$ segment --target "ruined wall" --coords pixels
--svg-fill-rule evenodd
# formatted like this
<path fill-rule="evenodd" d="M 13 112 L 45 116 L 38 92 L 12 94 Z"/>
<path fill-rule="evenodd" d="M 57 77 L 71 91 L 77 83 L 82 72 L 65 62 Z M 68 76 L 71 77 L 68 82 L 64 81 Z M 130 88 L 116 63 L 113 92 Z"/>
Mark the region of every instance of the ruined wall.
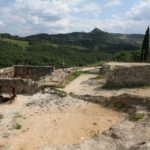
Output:
<path fill-rule="evenodd" d="M 110 69 L 110 65 L 103 64 L 105 65 L 101 65 L 99 69 L 99 74 L 102 75 L 107 75 L 107 73 L 108 73 Z"/>
<path fill-rule="evenodd" d="M 138 66 L 126 66 L 128 67 L 122 66 L 117 66 L 113 68 L 113 69 L 109 71 L 107 78 L 107 84 L 124 85 L 138 85 L 142 84 L 145 85 L 150 84 L 150 65 L 138 65 L 140 66 L 136 65 Z"/>
<path fill-rule="evenodd" d="M 10 78 L 6 78 L 8 79 L 0 79 L 0 86 L 2 86 L 2 92 L 5 93 L 11 93 L 11 88 L 14 87 L 16 88 L 16 92 L 21 94 L 22 92 L 22 94 L 25 93 L 31 94 L 37 91 L 38 90 L 38 86 L 35 82 L 30 79 L 12 78 L 14 79 Z"/>
<path fill-rule="evenodd" d="M 10 68 L 6 68 L 0 69 L 0 78 L 12 78 L 14 75 L 14 67 L 8 67 Z"/>
<path fill-rule="evenodd" d="M 38 80 L 42 77 L 50 74 L 54 71 L 54 67 L 48 66 L 14 66 L 14 77 L 17 78 L 19 77 L 24 78 L 29 78 L 35 81 Z"/>
<path fill-rule="evenodd" d="M 16 88 L 16 92 L 21 94 L 22 93 L 28 94 L 32 94 L 38 91 L 39 88 L 37 83 L 35 82 L 38 80 L 42 77 L 47 76 L 45 75 L 50 75 L 54 70 L 54 68 L 50 66 L 13 66 L 15 67 L 5 68 L 0 70 L 0 87 L 2 87 L 2 92 L 5 93 L 11 93 L 12 87 L 14 87 Z"/>

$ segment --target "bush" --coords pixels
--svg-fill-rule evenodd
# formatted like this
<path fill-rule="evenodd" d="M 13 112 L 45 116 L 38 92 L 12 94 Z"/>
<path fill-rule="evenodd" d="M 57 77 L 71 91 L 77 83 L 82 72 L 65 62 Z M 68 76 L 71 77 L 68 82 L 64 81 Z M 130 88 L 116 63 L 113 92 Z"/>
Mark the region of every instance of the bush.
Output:
<path fill-rule="evenodd" d="M 130 120 L 135 121 L 137 121 L 143 119 L 145 115 L 144 113 L 135 113 L 130 116 Z"/>
<path fill-rule="evenodd" d="M 132 56 L 130 52 L 119 52 L 115 54 L 113 59 L 116 61 L 127 62 L 133 61 L 132 60 Z"/>
<path fill-rule="evenodd" d="M 113 104 L 113 107 L 118 111 L 123 111 L 128 107 L 124 104 L 119 102 L 117 102 Z"/>
<path fill-rule="evenodd" d="M 149 84 L 141 83 L 129 83 L 119 84 L 107 83 L 101 88 L 106 89 L 113 90 L 126 88 L 130 89 L 137 88 L 146 87 L 150 86 Z"/>

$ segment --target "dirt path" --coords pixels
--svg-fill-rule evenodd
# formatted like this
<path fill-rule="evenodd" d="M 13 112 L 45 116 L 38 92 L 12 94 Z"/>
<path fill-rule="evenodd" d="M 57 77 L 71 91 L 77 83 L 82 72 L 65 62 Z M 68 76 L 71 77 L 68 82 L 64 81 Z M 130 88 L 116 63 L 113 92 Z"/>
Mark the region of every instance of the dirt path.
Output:
<path fill-rule="evenodd" d="M 76 79 L 66 86 L 63 90 L 68 93 L 72 93 L 71 92 L 76 94 L 79 95 L 83 95 L 89 93 L 89 94 L 93 91 L 92 86 L 89 86 L 83 83 L 85 82 L 92 78 L 96 77 L 96 75 L 92 74 L 83 74 L 81 75 Z"/>
<path fill-rule="evenodd" d="M 150 87 L 134 88 L 129 89 L 125 88 L 121 89 L 113 89 L 115 90 L 103 89 L 102 87 L 105 83 L 105 79 L 101 79 L 95 80 L 91 78 L 94 78 L 98 75 L 90 74 L 83 74 L 66 86 L 63 90 L 67 93 L 73 93 L 77 95 L 85 95 L 87 94 L 93 96 L 103 96 L 107 97 L 116 96 L 126 93 L 134 95 L 138 95 L 143 96 L 150 97 Z"/>

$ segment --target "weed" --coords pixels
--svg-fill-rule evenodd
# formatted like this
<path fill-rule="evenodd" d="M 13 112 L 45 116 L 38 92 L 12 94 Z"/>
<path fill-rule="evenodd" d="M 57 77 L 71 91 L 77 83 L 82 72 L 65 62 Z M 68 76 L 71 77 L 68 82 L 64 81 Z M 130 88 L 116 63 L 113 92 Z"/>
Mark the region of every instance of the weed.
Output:
<path fill-rule="evenodd" d="M 135 121 L 137 121 L 143 119 L 145 115 L 144 113 L 135 113 L 130 116 L 130 120 Z"/>
<path fill-rule="evenodd" d="M 63 88 L 72 81 L 81 75 L 81 71 L 78 71 L 74 72 L 67 76 L 65 80 L 64 79 L 63 83 L 62 83 L 56 87 L 59 88 Z"/>
<path fill-rule="evenodd" d="M 124 104 L 119 102 L 117 102 L 113 104 L 113 107 L 118 111 L 123 111 L 128 107 Z"/>
<path fill-rule="evenodd" d="M 95 138 L 99 138 L 97 137 L 101 134 L 100 133 L 98 129 L 95 133 L 95 131 L 91 131 L 92 137 Z"/>
<path fill-rule="evenodd" d="M 0 114 L 0 120 L 3 119 L 3 114 Z"/>
<path fill-rule="evenodd" d="M 91 79 L 93 80 L 97 80 L 106 79 L 106 76 L 104 75 L 99 75 L 94 78 Z"/>
<path fill-rule="evenodd" d="M 54 87 L 53 90 L 54 90 L 54 94 L 55 94 L 61 97 L 66 97 L 67 95 L 68 94 L 64 91 L 60 90 L 59 89 Z"/>
<path fill-rule="evenodd" d="M 129 88 L 130 89 L 135 88 L 139 88 L 149 86 L 149 85 L 142 83 L 126 83 L 118 84 L 108 83 L 106 84 L 101 88 L 106 89 L 113 90 L 118 89 Z"/>
<path fill-rule="evenodd" d="M 16 113 L 14 117 L 15 118 L 21 118 L 22 116 L 18 113 Z"/>
<path fill-rule="evenodd" d="M 17 123 L 13 125 L 13 128 L 18 130 L 22 128 L 22 127 L 23 126 L 18 123 Z"/>
<path fill-rule="evenodd" d="M 25 105 L 28 107 L 34 105 L 34 102 L 30 102 Z"/>
<path fill-rule="evenodd" d="M 98 72 L 86 71 L 81 71 L 82 74 L 96 74 L 94 75 L 100 74 Z"/>

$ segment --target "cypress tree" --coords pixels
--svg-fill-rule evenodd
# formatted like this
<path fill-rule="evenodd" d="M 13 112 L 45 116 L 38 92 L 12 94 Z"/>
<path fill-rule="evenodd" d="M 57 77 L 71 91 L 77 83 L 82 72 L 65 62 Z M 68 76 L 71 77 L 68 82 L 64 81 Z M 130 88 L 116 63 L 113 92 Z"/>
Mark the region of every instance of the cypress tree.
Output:
<path fill-rule="evenodd" d="M 149 53 L 150 55 L 149 50 L 149 27 L 148 27 L 145 34 L 142 46 L 142 50 L 141 59 L 143 61 L 149 61 L 150 57 L 149 59 Z"/>

